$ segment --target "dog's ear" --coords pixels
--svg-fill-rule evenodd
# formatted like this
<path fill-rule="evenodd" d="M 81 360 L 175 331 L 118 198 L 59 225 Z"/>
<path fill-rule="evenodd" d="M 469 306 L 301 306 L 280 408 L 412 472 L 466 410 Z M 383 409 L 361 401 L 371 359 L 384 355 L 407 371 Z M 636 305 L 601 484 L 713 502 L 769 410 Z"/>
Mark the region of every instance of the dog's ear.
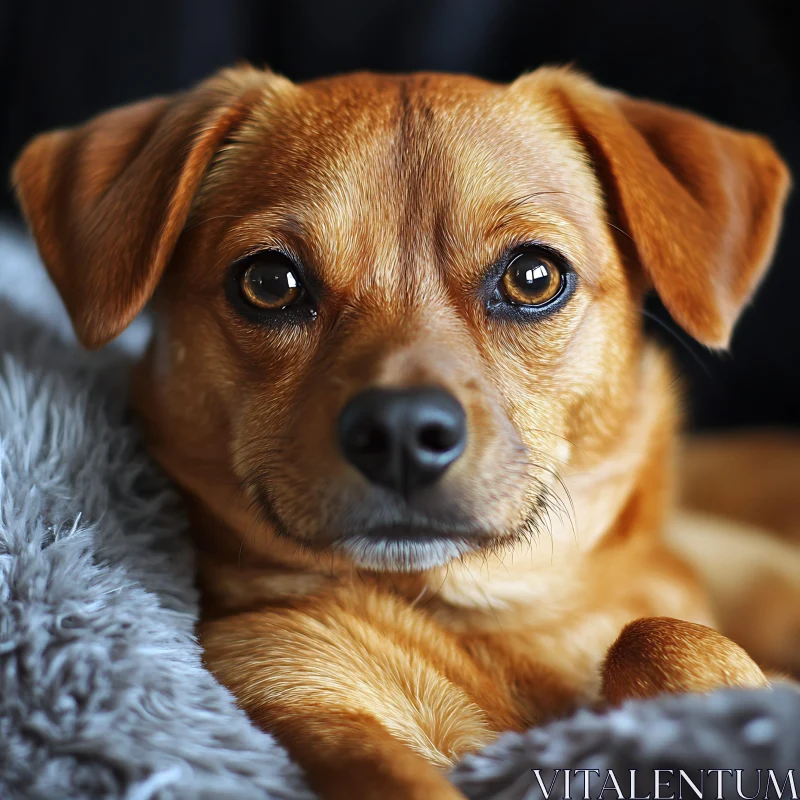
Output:
<path fill-rule="evenodd" d="M 587 150 L 606 193 L 609 209 L 631 240 L 630 247 L 649 281 L 675 320 L 696 339 L 710 347 L 727 347 L 735 322 L 760 281 L 772 256 L 789 185 L 789 171 L 766 138 L 729 129 L 687 112 L 602 89 L 584 77 L 566 70 L 548 70 L 544 77 Z"/>
<path fill-rule="evenodd" d="M 224 139 L 244 118 L 264 82 L 265 73 L 249 68 L 225 71 L 186 94 L 150 100 L 107 112 L 79 127 L 42 134 L 29 142 L 13 168 L 12 181 L 41 255 L 71 317 L 78 338 L 89 348 L 100 347 L 118 335 L 150 299 L 186 222 L 194 196 L 211 161 Z"/>

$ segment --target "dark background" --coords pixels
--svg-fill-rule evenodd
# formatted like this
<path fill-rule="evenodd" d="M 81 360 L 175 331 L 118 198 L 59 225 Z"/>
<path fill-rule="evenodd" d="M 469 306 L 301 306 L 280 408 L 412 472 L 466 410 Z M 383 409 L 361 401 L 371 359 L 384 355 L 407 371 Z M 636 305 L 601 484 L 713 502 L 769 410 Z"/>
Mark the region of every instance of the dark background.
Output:
<path fill-rule="evenodd" d="M 468 72 L 504 82 L 543 63 L 574 63 L 600 81 L 633 93 L 688 107 L 731 125 L 758 130 L 770 135 L 798 177 L 800 173 L 800 0 L 626 0 L 604 2 L 585 0 L 340 0 L 140 0 L 136 3 L 93 0 L 0 0 L 0 169 L 6 175 L 14 155 L 33 132 L 80 121 L 109 106 L 189 86 L 217 68 L 242 59 L 269 66 L 295 80 L 357 69 L 389 71 L 431 70 Z M 774 268 L 737 329 L 730 354 L 720 357 L 702 349 L 676 330 L 656 300 L 649 308 L 677 334 L 651 322 L 655 334 L 669 337 L 688 380 L 693 421 L 699 427 L 800 424 L 800 205 L 793 195 Z M 0 211 L 14 210 L 8 189 L 0 194 Z"/>

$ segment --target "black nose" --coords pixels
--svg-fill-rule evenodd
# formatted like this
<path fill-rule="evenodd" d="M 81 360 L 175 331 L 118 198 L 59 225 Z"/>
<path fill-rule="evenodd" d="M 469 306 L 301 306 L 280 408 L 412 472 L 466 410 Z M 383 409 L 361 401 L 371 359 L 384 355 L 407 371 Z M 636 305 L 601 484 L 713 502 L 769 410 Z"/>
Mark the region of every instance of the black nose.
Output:
<path fill-rule="evenodd" d="M 466 422 L 464 410 L 456 399 L 445 391 L 433 387 L 395 390 L 371 389 L 353 398 L 344 409 L 339 420 L 340 446 L 347 460 L 370 481 L 408 496 L 418 488 L 435 482 L 463 452 L 466 444 Z"/>

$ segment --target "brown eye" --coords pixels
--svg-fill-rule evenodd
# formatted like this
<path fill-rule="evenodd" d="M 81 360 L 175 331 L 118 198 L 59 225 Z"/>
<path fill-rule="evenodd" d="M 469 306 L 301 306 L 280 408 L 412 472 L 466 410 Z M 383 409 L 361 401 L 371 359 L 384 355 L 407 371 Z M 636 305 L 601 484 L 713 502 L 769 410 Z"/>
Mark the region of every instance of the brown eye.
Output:
<path fill-rule="evenodd" d="M 247 267 L 241 275 L 240 284 L 243 297 L 253 307 L 264 310 L 280 310 L 292 305 L 303 297 L 304 291 L 301 283 L 293 270 L 291 262 L 280 253 L 269 253 L 255 258 Z"/>
<path fill-rule="evenodd" d="M 532 306 L 542 306 L 553 300 L 561 293 L 564 283 L 564 273 L 554 260 L 539 252 L 526 252 L 519 255 L 509 264 L 501 280 L 501 288 L 503 293 L 510 302 L 517 305 Z"/>

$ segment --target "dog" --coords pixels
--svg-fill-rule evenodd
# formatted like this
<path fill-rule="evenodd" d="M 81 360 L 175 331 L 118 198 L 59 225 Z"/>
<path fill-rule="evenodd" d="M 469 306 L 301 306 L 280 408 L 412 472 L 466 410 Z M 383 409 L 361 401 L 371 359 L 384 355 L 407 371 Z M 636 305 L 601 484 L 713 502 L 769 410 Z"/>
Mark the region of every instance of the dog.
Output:
<path fill-rule="evenodd" d="M 704 572 L 715 557 L 670 544 L 681 401 L 668 356 L 643 334 L 640 311 L 645 293 L 654 289 L 677 324 L 707 348 L 723 349 L 771 260 L 790 181 L 787 168 L 766 138 L 720 126 L 693 114 L 608 90 L 570 69 L 542 68 L 504 86 L 465 76 L 354 74 L 297 85 L 269 71 L 243 66 L 223 71 L 190 91 L 106 112 L 78 128 L 42 134 L 26 145 L 12 177 L 25 216 L 82 344 L 95 349 L 114 339 L 149 302 L 156 322 L 153 339 L 133 378 L 133 399 L 150 451 L 185 494 L 198 556 L 203 608 L 199 633 L 207 665 L 258 725 L 275 734 L 324 798 L 457 798 L 441 769 L 505 731 L 525 729 L 587 705 L 598 707 L 662 693 L 769 684 L 761 665 L 717 628 L 721 617 Z M 776 649 L 767 640 L 759 652 L 765 664 Z"/>

